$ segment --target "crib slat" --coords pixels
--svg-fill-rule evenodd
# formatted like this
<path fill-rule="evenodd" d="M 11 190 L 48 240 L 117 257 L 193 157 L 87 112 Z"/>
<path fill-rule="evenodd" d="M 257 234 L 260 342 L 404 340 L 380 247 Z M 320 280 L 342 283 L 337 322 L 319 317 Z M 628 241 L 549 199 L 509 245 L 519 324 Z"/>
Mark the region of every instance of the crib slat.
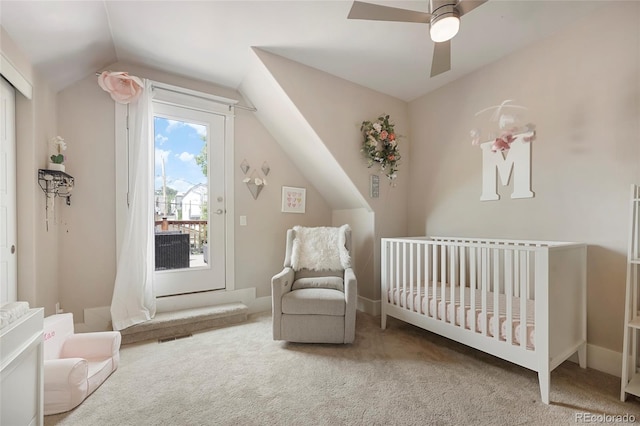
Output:
<path fill-rule="evenodd" d="M 387 289 L 389 293 L 388 294 L 391 304 L 395 304 L 393 296 L 394 288 L 395 284 L 393 278 L 394 274 L 394 270 L 396 263 L 394 260 L 394 250 L 395 242 L 389 242 L 387 255 L 388 261 L 388 265 L 387 276 L 388 284 Z"/>
<path fill-rule="evenodd" d="M 389 298 L 389 302 L 393 304 L 393 300 L 391 296 L 393 287 L 392 273 L 394 264 L 393 259 L 393 242 L 388 241 L 386 245 L 385 258 L 386 263 L 383 277 L 386 279 L 386 287 L 387 295 L 383 295 Z"/>
<path fill-rule="evenodd" d="M 413 244 L 407 243 L 409 250 L 409 271 L 407 271 L 409 276 L 409 294 L 407 294 L 407 299 L 406 308 L 412 311 L 413 309 L 413 284 L 414 286 L 413 279 Z"/>
<path fill-rule="evenodd" d="M 408 242 L 403 242 L 402 245 L 402 291 L 403 297 L 400 306 L 407 308 L 407 301 L 408 297 L 407 292 L 407 249 Z"/>
<path fill-rule="evenodd" d="M 395 291 L 394 295 L 397 296 L 397 300 L 396 304 L 399 306 L 401 305 L 400 274 L 400 242 L 396 242 L 394 245 L 394 249 L 396 259 L 395 262 Z"/>
<path fill-rule="evenodd" d="M 456 246 L 452 245 L 449 248 L 450 255 L 449 256 L 450 285 L 450 301 L 451 313 L 449 316 L 449 321 L 451 324 L 455 324 L 455 299 L 456 301 L 455 293 L 457 284 L 456 265 Z M 448 308 L 445 312 L 445 320 L 448 310 Z"/>
<path fill-rule="evenodd" d="M 500 306 L 499 302 L 500 288 L 500 264 L 499 249 L 493 249 L 493 287 L 492 285 L 494 303 L 493 304 L 493 317 L 492 321 L 494 325 L 493 333 L 496 340 L 500 340 Z"/>
<path fill-rule="evenodd" d="M 512 277 L 513 270 L 512 263 L 512 253 L 511 249 L 505 249 L 504 254 L 504 278 L 506 302 L 506 342 L 511 345 L 513 336 L 512 331 L 513 324 L 512 295 L 512 284 L 513 286 Z"/>
<path fill-rule="evenodd" d="M 521 257 L 520 294 L 520 314 L 521 318 L 520 335 L 520 340 L 521 344 L 525 349 L 527 346 L 527 333 L 528 335 L 527 326 L 527 320 L 528 316 L 527 307 L 527 302 L 529 283 L 528 284 L 529 276 L 529 266 L 530 252 L 524 252 Z"/>
<path fill-rule="evenodd" d="M 431 312 L 431 316 L 438 319 L 438 249 L 439 245 L 437 244 L 433 246 L 432 250 L 433 254 L 433 262 L 431 265 L 433 272 L 433 293 L 431 297 L 433 301 L 433 312 Z M 431 308 L 431 304 L 429 304 L 429 308 Z"/>
<path fill-rule="evenodd" d="M 483 335 L 488 336 L 488 315 L 487 308 L 488 286 L 489 267 L 488 250 L 487 248 L 481 248 L 481 267 L 482 281 L 481 296 L 482 308 L 481 313 L 482 317 L 481 324 L 481 328 Z"/>
<path fill-rule="evenodd" d="M 516 298 L 519 304 L 521 302 L 520 297 L 520 266 L 522 251 L 517 249 L 513 253 L 513 286 L 512 284 L 513 294 L 514 298 Z M 523 317 L 523 312 L 520 308 L 520 324 L 521 330 L 523 325 L 526 325 L 526 317 Z M 523 342 L 521 338 L 517 336 L 514 336 L 514 345 L 516 337 L 519 339 L 519 345 L 524 348 L 526 348 L 526 342 Z M 520 307 L 521 305 L 517 306 Z"/>
<path fill-rule="evenodd" d="M 390 279 L 392 283 L 391 289 L 393 290 L 391 295 L 394 299 L 393 304 L 397 304 L 397 301 L 395 299 L 398 295 L 399 290 L 397 286 L 398 286 L 397 273 L 398 266 L 397 251 L 397 246 L 398 244 L 394 242 L 391 246 L 391 251 L 390 256 L 391 260 L 392 268 L 390 268 Z M 396 260 L 394 261 L 394 257 Z"/>
<path fill-rule="evenodd" d="M 465 298 L 466 282 L 466 247 L 460 247 L 460 255 L 459 260 L 460 266 L 460 306 L 461 312 L 460 325 L 464 330 L 466 327 L 466 302 Z"/>
<path fill-rule="evenodd" d="M 389 266 L 388 256 L 389 252 L 389 241 L 382 241 L 381 268 L 381 279 L 382 291 L 381 298 L 388 297 L 388 288 L 389 284 L 387 275 Z M 384 319 L 384 313 L 383 316 Z"/>
<path fill-rule="evenodd" d="M 442 321 L 446 321 L 446 291 L 447 273 L 446 262 L 447 258 L 446 253 L 446 245 L 442 244 L 440 247 L 441 264 L 440 269 L 441 293 L 440 291 L 441 304 L 437 306 L 437 311 L 439 316 Z M 439 308 L 442 307 L 442 309 Z"/>
<path fill-rule="evenodd" d="M 419 242 L 416 246 L 416 263 L 417 261 L 416 270 L 417 297 L 414 306 L 414 310 L 419 313 L 422 313 L 421 306 L 422 297 L 421 299 L 422 279 L 422 262 L 421 249 L 425 246 Z"/>
<path fill-rule="evenodd" d="M 520 267 L 520 262 L 521 250 L 514 250 L 514 258 L 513 285 L 514 297 L 520 298 L 520 270 L 519 265 Z"/>
<path fill-rule="evenodd" d="M 396 259 L 394 269 L 395 274 L 394 283 L 394 287 L 395 291 L 394 294 L 396 298 L 396 305 L 400 305 L 401 296 L 400 291 L 400 264 L 401 266 L 400 259 L 400 242 L 394 244 L 394 252 Z"/>
<path fill-rule="evenodd" d="M 477 274 L 476 253 L 476 247 L 470 247 L 470 282 L 469 286 L 470 290 L 470 296 L 471 300 L 470 303 L 472 315 L 471 322 L 471 329 L 476 332 L 479 331 L 477 325 L 476 291 L 477 289 L 477 279 L 476 272 Z"/>
<path fill-rule="evenodd" d="M 431 263 L 430 260 L 431 244 L 425 244 L 424 260 L 425 272 L 424 276 L 425 278 L 425 299 L 424 314 L 430 317 L 429 304 L 429 290 L 430 268 Z"/>

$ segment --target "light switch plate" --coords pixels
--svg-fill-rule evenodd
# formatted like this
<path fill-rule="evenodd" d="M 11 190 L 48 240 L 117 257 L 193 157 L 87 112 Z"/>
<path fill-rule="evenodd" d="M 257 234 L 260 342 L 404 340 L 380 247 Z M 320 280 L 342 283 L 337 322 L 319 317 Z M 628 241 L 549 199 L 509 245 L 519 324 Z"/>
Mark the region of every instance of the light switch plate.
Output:
<path fill-rule="evenodd" d="M 370 175 L 370 197 L 373 198 L 378 198 L 379 196 L 379 179 L 380 179 L 378 175 Z"/>

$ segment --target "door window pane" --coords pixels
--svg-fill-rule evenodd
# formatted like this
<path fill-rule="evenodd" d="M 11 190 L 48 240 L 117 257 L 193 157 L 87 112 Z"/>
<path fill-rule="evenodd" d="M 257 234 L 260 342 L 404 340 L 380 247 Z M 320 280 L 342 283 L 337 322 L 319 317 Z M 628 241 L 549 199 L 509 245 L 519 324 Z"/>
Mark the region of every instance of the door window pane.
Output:
<path fill-rule="evenodd" d="M 208 138 L 206 125 L 159 116 L 154 116 L 155 154 L 154 192 L 155 208 L 155 271 L 188 268 L 206 267 L 207 258 L 208 216 L 208 171 L 207 144 Z"/>

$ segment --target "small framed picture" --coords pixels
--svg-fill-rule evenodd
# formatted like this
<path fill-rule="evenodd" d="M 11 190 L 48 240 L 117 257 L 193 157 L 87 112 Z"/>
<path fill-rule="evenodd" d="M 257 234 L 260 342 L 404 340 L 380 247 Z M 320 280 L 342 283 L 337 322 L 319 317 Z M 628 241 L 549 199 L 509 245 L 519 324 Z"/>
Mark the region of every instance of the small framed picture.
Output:
<path fill-rule="evenodd" d="M 282 212 L 289 213 L 305 213 L 306 195 L 306 189 L 304 188 L 282 186 Z"/>

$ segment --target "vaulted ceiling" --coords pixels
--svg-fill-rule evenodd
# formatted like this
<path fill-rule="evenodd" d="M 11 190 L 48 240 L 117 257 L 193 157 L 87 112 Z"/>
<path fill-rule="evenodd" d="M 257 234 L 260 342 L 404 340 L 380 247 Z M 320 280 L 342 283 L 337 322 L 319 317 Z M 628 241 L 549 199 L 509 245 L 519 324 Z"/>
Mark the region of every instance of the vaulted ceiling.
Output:
<path fill-rule="evenodd" d="M 463 17 L 460 32 L 452 42 L 452 70 L 433 78 L 429 77 L 433 47 L 426 24 L 347 20 L 352 1 L 90 1 L 1 1 L 0 6 L 0 24 L 55 89 L 59 90 L 117 61 L 135 63 L 236 89 L 247 72 L 250 60 L 250 47 L 257 47 L 398 98 L 409 101 L 502 57 L 530 43 L 548 36 L 607 3 L 603 1 L 491 0 Z M 423 11 L 428 11 L 428 1 L 371 1 L 380 4 Z"/>

